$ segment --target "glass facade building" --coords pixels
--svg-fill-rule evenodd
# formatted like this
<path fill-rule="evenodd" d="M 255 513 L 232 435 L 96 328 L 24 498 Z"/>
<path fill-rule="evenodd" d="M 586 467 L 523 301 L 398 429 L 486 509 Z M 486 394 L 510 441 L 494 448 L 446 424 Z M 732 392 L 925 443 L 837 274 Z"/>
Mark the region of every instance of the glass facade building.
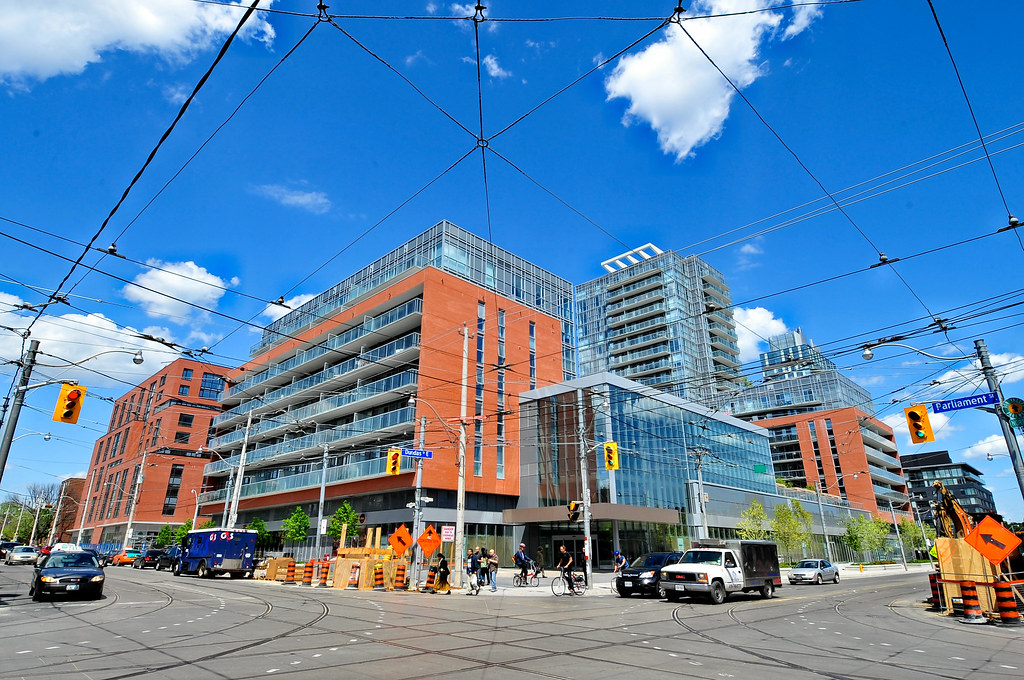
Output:
<path fill-rule="evenodd" d="M 732 317 L 730 292 L 721 273 L 696 256 L 684 257 L 649 244 L 601 263 L 609 273 L 576 287 L 576 306 L 580 375 L 609 372 L 705 405 L 717 404 L 719 392 L 734 390 L 742 380 L 735 327 Z"/>
<path fill-rule="evenodd" d="M 941 481 L 961 505 L 965 511 L 977 521 L 986 515 L 997 513 L 993 495 L 983 484 L 981 471 L 966 463 L 953 462 L 947 450 L 917 454 L 902 455 L 902 463 L 907 485 L 919 517 L 926 521 L 932 521 L 932 515 L 930 502 L 939 500 L 934 488 L 935 481 Z"/>

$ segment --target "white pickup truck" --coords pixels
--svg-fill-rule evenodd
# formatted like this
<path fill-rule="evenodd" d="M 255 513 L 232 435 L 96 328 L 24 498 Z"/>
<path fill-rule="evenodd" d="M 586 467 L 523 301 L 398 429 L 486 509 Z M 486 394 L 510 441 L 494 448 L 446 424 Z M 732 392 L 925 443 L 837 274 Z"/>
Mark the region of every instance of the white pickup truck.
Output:
<path fill-rule="evenodd" d="M 776 544 L 766 541 L 720 541 L 707 540 L 694 543 L 694 547 L 687 551 L 678 563 L 666 566 L 661 571 L 661 585 L 669 601 L 676 602 L 683 596 L 701 595 L 708 598 L 713 604 L 722 604 L 730 593 L 758 591 L 765 598 L 771 598 L 782 583 Z"/>

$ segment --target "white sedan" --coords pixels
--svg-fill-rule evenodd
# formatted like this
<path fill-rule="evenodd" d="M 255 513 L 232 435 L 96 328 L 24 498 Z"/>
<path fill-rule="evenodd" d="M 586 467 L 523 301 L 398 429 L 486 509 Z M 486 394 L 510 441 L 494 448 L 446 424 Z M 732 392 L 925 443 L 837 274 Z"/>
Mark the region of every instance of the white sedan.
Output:
<path fill-rule="evenodd" d="M 812 583 L 819 585 L 827 580 L 838 584 L 840 580 L 838 567 L 823 559 L 804 559 L 789 572 L 789 582 L 793 585 L 804 583 Z"/>
<path fill-rule="evenodd" d="M 9 565 L 16 564 L 35 564 L 38 554 L 35 548 L 30 546 L 16 546 L 8 551 L 5 563 Z"/>

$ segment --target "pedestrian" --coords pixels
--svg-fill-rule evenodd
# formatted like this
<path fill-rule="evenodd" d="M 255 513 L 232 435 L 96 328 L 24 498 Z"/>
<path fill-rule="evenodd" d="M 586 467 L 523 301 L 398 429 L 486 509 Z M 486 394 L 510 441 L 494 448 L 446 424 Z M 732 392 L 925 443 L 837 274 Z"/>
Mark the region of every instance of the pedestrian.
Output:
<path fill-rule="evenodd" d="M 532 560 L 526 552 L 526 546 L 524 542 L 519 545 L 519 550 L 514 555 L 513 560 L 515 565 L 520 568 L 520 575 L 523 583 L 526 583 L 528 578 L 527 575 Z"/>
<path fill-rule="evenodd" d="M 491 590 L 492 592 L 496 592 L 497 588 L 497 573 L 499 561 L 494 549 L 490 549 L 488 556 L 487 561 Z"/>
<path fill-rule="evenodd" d="M 449 579 L 450 571 L 447 559 L 445 555 L 441 553 L 437 567 L 437 584 L 435 587 L 435 592 L 450 594 L 450 586 Z"/>
<path fill-rule="evenodd" d="M 542 578 L 546 578 L 546 574 L 544 572 L 545 558 L 545 554 L 543 546 L 539 546 L 537 550 L 536 565 L 536 575 Z"/>
<path fill-rule="evenodd" d="M 480 567 L 478 575 L 478 584 L 481 586 L 487 585 L 489 571 L 487 568 L 486 556 L 481 547 L 482 546 L 476 546 L 475 551 Z"/>
<path fill-rule="evenodd" d="M 466 595 L 474 595 L 479 594 L 480 588 L 480 584 L 478 579 L 480 568 L 480 563 L 479 556 L 471 548 L 467 552 L 467 559 L 466 570 L 468 577 L 467 590 Z"/>

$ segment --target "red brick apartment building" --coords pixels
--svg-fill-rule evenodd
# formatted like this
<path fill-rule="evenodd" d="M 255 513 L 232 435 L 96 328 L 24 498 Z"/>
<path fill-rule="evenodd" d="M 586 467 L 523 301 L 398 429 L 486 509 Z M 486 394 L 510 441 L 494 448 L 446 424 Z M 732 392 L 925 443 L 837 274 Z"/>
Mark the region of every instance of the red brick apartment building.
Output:
<path fill-rule="evenodd" d="M 423 521 L 437 525 L 455 523 L 459 418 L 464 360 L 466 369 L 466 540 L 508 549 L 512 528 L 504 526 L 501 511 L 515 506 L 519 491 L 517 395 L 534 387 L 562 381 L 571 363 L 571 284 L 449 223 L 441 223 L 268 326 L 245 366 L 230 372 L 211 445 L 221 458 L 207 465 L 207 492 L 200 498 L 203 512 L 219 516 L 234 494 L 231 478 L 238 475 L 243 444 L 247 447 L 239 495 L 237 527 L 258 516 L 275 532 L 298 505 L 315 521 L 323 479 L 326 518 L 347 499 L 365 518 L 366 524 L 389 530 L 403 523 L 412 529 L 416 460 L 403 457 L 400 475 L 388 475 L 385 466 L 388 448 L 424 448 L 434 453 L 422 465 L 422 493 L 433 500 L 424 506 Z"/>
<path fill-rule="evenodd" d="M 210 452 L 199 450 L 207 444 L 212 419 L 220 411 L 218 402 L 226 367 L 180 357 L 117 400 L 113 408 L 107 433 L 99 438 L 95 445 L 83 493 L 78 501 L 74 535 L 84 544 L 121 544 L 131 523 L 131 535 L 126 543 L 138 547 L 153 538 L 165 524 L 176 527 L 193 518 L 198 494 L 202 491 L 203 467 L 210 457 Z"/>

